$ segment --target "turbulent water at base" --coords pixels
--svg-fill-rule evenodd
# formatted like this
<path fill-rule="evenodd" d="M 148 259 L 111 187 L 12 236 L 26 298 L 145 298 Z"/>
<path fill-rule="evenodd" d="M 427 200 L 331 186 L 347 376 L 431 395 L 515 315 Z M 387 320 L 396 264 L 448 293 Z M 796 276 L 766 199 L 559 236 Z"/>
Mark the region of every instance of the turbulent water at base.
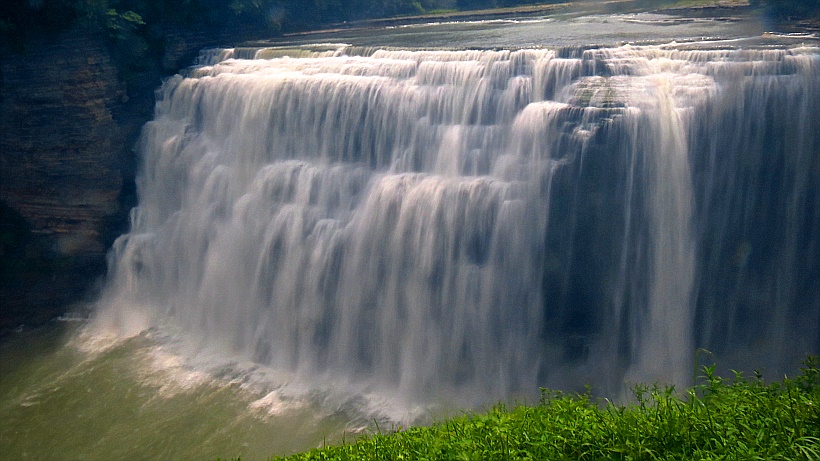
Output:
<path fill-rule="evenodd" d="M 317 446 L 328 433 L 332 442 L 374 420 L 402 424 L 425 421 L 436 408 L 471 407 L 504 399 L 536 397 L 540 386 L 577 391 L 590 384 L 598 395 L 618 396 L 634 381 L 690 385 L 696 360 L 777 376 L 795 370 L 806 353 L 820 353 L 820 67 L 820 48 L 813 37 L 768 37 L 610 46 L 523 47 L 468 49 L 320 44 L 204 50 L 198 65 L 166 81 L 158 92 L 155 119 L 145 126 L 138 148 L 142 161 L 131 231 L 111 249 L 109 279 L 91 324 L 73 336 L 68 354 L 85 354 L 65 377 L 84 376 L 125 356 L 132 365 L 110 371 L 141 383 L 132 406 L 163 422 L 163 390 L 182 379 L 179 407 L 247 408 L 232 434 L 237 453 L 287 452 L 290 445 L 261 444 L 243 452 L 247 440 L 289 439 L 295 423 L 303 447 Z M 11 400 L 34 405 L 52 390 L 44 388 Z M 260 413 L 277 421 L 278 429 L 253 429 Z M 175 458 L 195 458 L 206 450 L 185 452 Z"/>
<path fill-rule="evenodd" d="M 228 374 L 213 370 L 194 370 L 160 338 L 148 334 L 138 335 L 123 341 L 90 336 L 74 322 L 20 334 L 0 345 L 3 367 L 0 376 L 0 448 L 3 459 L 68 461 L 73 460 L 213 460 L 218 456 L 228 459 L 262 460 L 275 453 L 286 454 L 344 440 L 344 433 L 359 431 L 366 423 L 345 412 L 350 403 L 317 399 L 283 399 L 256 386 L 246 378 L 238 379 L 237 366 Z M 253 369 L 245 367 L 245 376 L 254 375 Z"/>

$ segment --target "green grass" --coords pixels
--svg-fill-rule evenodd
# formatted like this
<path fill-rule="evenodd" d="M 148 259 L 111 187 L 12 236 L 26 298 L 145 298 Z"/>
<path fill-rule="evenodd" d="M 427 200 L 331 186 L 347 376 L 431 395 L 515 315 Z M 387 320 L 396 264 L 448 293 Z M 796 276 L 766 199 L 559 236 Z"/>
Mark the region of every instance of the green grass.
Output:
<path fill-rule="evenodd" d="M 820 363 L 817 357 L 809 357 L 797 378 L 767 383 L 758 375 L 750 379 L 737 372 L 731 380 L 715 376 L 713 367 L 705 367 L 697 385 L 680 396 L 673 388 L 639 385 L 634 389 L 634 402 L 626 406 L 593 398 L 588 394 L 572 395 L 543 389 L 539 405 L 508 407 L 500 405 L 483 414 L 469 414 L 426 427 L 413 427 L 386 434 L 376 433 L 350 444 L 322 448 L 284 458 L 275 457 L 271 460 L 477 460 L 529 459 L 540 460 L 715 460 L 719 459 L 820 460 Z"/>
<path fill-rule="evenodd" d="M 425 15 L 435 15 L 446 14 L 457 13 L 461 10 L 454 9 L 450 9 L 440 8 L 441 9 L 436 9 L 430 10 L 425 12 Z"/>

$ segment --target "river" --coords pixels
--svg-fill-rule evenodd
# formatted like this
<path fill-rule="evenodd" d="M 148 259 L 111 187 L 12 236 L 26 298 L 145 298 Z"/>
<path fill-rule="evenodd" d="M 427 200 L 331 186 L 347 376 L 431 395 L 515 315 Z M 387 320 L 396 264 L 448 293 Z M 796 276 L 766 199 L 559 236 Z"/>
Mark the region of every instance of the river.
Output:
<path fill-rule="evenodd" d="M 40 329 L 23 329 L 0 342 L 0 452 L 17 459 L 55 460 L 264 458 L 346 440 L 367 431 L 428 422 L 444 415 L 505 400 L 531 400 L 542 386 L 574 391 L 589 383 L 597 394 L 620 399 L 636 381 L 689 386 L 697 363 L 718 361 L 724 369 L 760 370 L 771 377 L 794 371 L 805 354 L 820 351 L 820 132 L 820 40 L 809 34 L 771 34 L 759 17 L 690 18 L 655 14 L 587 15 L 576 13 L 551 17 L 426 24 L 315 33 L 203 51 L 196 65 L 165 81 L 158 93 L 155 119 L 145 126 L 140 142 L 139 206 L 132 211 L 131 230 L 110 249 L 108 278 L 99 299 L 81 312 Z"/>

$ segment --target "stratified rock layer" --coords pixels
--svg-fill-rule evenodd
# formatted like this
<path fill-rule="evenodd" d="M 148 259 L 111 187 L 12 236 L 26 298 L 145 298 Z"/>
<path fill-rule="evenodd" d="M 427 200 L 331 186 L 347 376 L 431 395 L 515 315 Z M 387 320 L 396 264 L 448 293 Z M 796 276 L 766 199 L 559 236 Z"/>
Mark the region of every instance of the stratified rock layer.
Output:
<path fill-rule="evenodd" d="M 125 98 L 124 88 L 103 38 L 68 32 L 55 37 L 30 40 L 22 51 L 4 54 L 0 67 L 2 82 L 0 104 L 0 152 L 0 200 L 7 205 L 3 217 L 25 220 L 25 236 L 16 225 L 16 238 L 5 242 L 2 284 L 3 305 L 0 311 L 0 331 L 24 323 L 38 323 L 64 311 L 66 304 L 79 298 L 105 269 L 104 256 L 111 237 L 112 227 L 123 221 L 120 197 L 124 181 L 122 171 L 126 164 L 125 133 L 111 115 Z M 11 254 L 15 245 L 24 245 L 24 250 Z"/>
<path fill-rule="evenodd" d="M 121 131 L 112 117 L 112 108 L 122 102 L 124 91 L 103 40 L 75 33 L 60 37 L 58 41 L 38 40 L 30 43 L 23 54 L 6 59 L 2 63 L 3 83 L 0 119 L 4 132 L 0 145 L 3 152 L 0 162 L 3 174 L 0 198 L 27 220 L 35 233 L 48 238 L 53 245 L 48 251 L 60 256 L 102 256 L 106 248 L 105 235 L 106 222 L 119 211 L 118 197 L 122 186 L 121 162 L 122 140 Z"/>
<path fill-rule="evenodd" d="M 105 254 L 112 241 L 127 228 L 127 214 L 133 202 L 135 158 L 132 149 L 142 126 L 153 114 L 154 92 L 163 77 L 191 63 L 199 49 L 222 42 L 237 42 L 266 32 L 231 23 L 215 28 L 202 24 L 185 26 L 157 26 L 156 33 L 161 45 L 139 58 L 116 55 L 116 45 L 104 35 L 76 29 L 45 36 L 27 36 L 23 50 L 0 44 L 0 233 L 0 333 L 23 324 L 38 324 L 66 311 L 68 305 L 83 298 L 105 272 Z"/>

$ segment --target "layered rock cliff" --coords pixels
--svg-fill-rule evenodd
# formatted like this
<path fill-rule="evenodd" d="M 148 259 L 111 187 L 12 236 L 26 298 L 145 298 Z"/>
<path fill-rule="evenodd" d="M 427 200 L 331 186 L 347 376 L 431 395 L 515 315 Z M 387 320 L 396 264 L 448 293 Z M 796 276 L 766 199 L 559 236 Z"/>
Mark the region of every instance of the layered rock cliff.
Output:
<path fill-rule="evenodd" d="M 124 181 L 122 171 L 125 133 L 111 115 L 125 97 L 124 88 L 103 40 L 76 32 L 68 32 L 57 37 L 32 39 L 22 52 L 5 54 L 0 67 L 2 82 L 0 105 L 0 125 L 2 129 L 0 165 L 0 198 L 7 207 L 7 221 L 15 213 L 27 223 L 25 231 L 18 230 L 17 239 L 25 239 L 23 254 L 17 254 L 15 263 L 5 271 L 2 290 L 4 307 L 0 328 L 12 326 L 16 323 L 38 322 L 59 312 L 88 287 L 86 281 L 103 270 L 106 247 L 112 225 L 121 220 L 119 199 Z"/>
<path fill-rule="evenodd" d="M 154 92 L 162 78 L 191 63 L 198 50 L 210 44 L 247 38 L 248 30 L 224 30 L 211 32 L 202 28 L 168 29 L 160 32 L 164 38 L 160 53 L 135 66 L 133 62 L 125 63 L 106 36 L 77 29 L 27 39 L 23 48 L 15 50 L 0 46 L 0 220 L 0 332 L 25 324 L 37 324 L 64 313 L 70 304 L 93 295 L 94 284 L 105 272 L 105 254 L 112 241 L 127 227 L 127 213 L 133 204 L 135 159 L 132 149 L 141 127 L 151 117 Z"/>

